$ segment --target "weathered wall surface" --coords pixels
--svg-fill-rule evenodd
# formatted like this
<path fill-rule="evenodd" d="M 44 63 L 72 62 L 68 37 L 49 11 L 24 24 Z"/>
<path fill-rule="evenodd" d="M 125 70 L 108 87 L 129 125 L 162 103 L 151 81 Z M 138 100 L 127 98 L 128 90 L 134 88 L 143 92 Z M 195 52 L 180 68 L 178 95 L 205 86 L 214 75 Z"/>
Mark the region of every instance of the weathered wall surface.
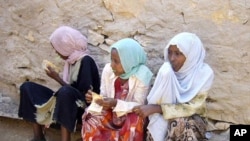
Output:
<path fill-rule="evenodd" d="M 208 117 L 214 121 L 219 123 L 223 122 L 234 123 L 250 124 L 250 110 L 249 106 L 250 98 L 250 62 L 250 25 L 249 21 L 250 11 L 250 1 L 244 0 L 219 0 L 215 1 L 205 0 L 177 0 L 173 1 L 161 0 L 86 0 L 43 0 L 29 1 L 1 0 L 0 5 L 0 50 L 0 116 L 17 118 L 17 110 L 19 102 L 19 87 L 25 80 L 34 81 L 49 86 L 55 90 L 60 86 L 55 81 L 50 79 L 44 72 L 41 67 L 41 63 L 43 59 L 47 59 L 62 67 L 63 63 L 55 53 L 49 43 L 49 36 L 59 25 L 69 25 L 81 31 L 84 35 L 88 36 L 89 48 L 98 63 L 100 67 L 100 73 L 105 63 L 109 62 L 109 58 L 107 50 L 112 43 L 124 37 L 131 37 L 139 41 L 148 53 L 148 65 L 155 74 L 163 62 L 163 50 L 169 39 L 177 33 L 184 31 L 194 32 L 201 38 L 207 51 L 206 62 L 211 65 L 215 73 L 215 79 L 213 87 L 209 94 L 208 109 Z M 223 128 L 220 123 L 216 128 Z"/>

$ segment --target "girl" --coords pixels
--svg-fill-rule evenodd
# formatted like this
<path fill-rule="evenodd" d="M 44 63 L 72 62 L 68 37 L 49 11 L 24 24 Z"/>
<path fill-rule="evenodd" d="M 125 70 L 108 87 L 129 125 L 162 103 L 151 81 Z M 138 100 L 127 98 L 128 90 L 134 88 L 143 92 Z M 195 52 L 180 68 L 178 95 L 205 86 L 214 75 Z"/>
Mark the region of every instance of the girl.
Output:
<path fill-rule="evenodd" d="M 98 68 L 93 58 L 89 56 L 89 52 L 87 48 L 87 41 L 86 37 L 82 35 L 79 31 L 67 26 L 61 26 L 53 32 L 50 38 L 51 44 L 61 58 L 65 60 L 65 64 L 62 79 L 59 75 L 52 67 L 48 67 L 46 71 L 47 75 L 62 85 L 62 86 L 59 90 L 55 92 L 49 88 L 33 82 L 25 82 L 21 85 L 20 90 L 20 100 L 19 111 L 18 115 L 24 119 L 33 123 L 33 127 L 34 137 L 31 141 L 44 141 L 45 139 L 42 128 L 44 125 L 37 122 L 36 112 L 37 112 L 35 105 L 41 105 L 47 102 L 55 93 L 56 98 L 55 111 L 54 109 L 53 120 L 54 120 L 61 125 L 61 129 L 62 141 L 70 141 L 70 133 L 74 131 L 75 129 L 76 122 L 81 123 L 81 117 L 84 111 L 83 109 L 77 106 L 76 101 L 81 101 L 85 104 L 85 94 L 91 86 L 93 89 L 93 91 L 99 93 L 100 80 L 99 77 Z"/>
<path fill-rule="evenodd" d="M 149 117 L 149 123 L 147 127 L 148 131 L 147 141 L 199 141 L 206 140 L 205 136 L 206 126 L 205 114 L 206 110 L 205 104 L 208 92 L 213 82 L 214 74 L 212 70 L 208 64 L 204 63 L 205 53 L 202 43 L 198 37 L 192 33 L 184 32 L 178 34 L 171 39 L 164 52 L 165 62 L 161 67 L 158 73 L 154 84 L 147 98 L 148 102 L 148 105 L 138 106 L 132 110 L 142 117 Z"/>
<path fill-rule="evenodd" d="M 96 101 L 95 102 L 104 108 L 100 114 L 92 114 L 86 110 L 83 116 L 82 138 L 84 141 L 143 141 L 143 133 L 144 119 L 131 111 L 134 106 L 144 104 L 148 91 L 150 85 L 150 81 L 152 77 L 152 73 L 145 64 L 146 64 L 146 55 L 143 49 L 138 42 L 134 40 L 129 38 L 124 39 L 120 40 L 111 46 L 111 63 L 106 64 L 104 68 L 102 73 L 101 84 L 101 91 L 100 95 L 104 98 Z M 86 94 L 86 98 L 89 102 L 93 100 L 92 99 L 91 90 Z"/>

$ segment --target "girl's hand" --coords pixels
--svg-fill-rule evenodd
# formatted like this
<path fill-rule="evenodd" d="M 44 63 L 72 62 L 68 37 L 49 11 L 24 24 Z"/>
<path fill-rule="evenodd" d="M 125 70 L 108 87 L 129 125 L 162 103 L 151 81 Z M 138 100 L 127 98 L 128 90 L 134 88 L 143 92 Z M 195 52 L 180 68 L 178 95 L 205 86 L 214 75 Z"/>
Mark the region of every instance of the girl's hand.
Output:
<path fill-rule="evenodd" d="M 88 90 L 86 94 L 85 95 L 85 99 L 87 103 L 91 103 L 92 99 L 93 99 L 92 96 L 92 90 Z"/>
<path fill-rule="evenodd" d="M 47 75 L 52 78 L 56 80 L 58 80 L 59 76 L 59 75 L 52 67 L 48 66 L 46 70 L 45 70 Z"/>
<path fill-rule="evenodd" d="M 62 78 L 60 78 L 58 71 L 53 68 L 49 66 L 48 65 L 47 69 L 45 69 L 47 75 L 58 82 L 59 83 L 63 86 L 65 85 L 69 85 L 65 82 L 64 82 Z"/>
<path fill-rule="evenodd" d="M 161 106 L 159 105 L 142 105 L 138 106 L 135 106 L 132 111 L 139 115 L 140 116 L 144 118 L 145 118 L 154 113 L 162 113 L 161 108 Z"/>
<path fill-rule="evenodd" d="M 117 102 L 117 100 L 113 98 L 105 98 L 101 99 L 95 100 L 97 101 L 95 102 L 101 106 L 103 106 L 103 110 L 104 109 L 106 110 L 111 109 L 116 106 Z"/>

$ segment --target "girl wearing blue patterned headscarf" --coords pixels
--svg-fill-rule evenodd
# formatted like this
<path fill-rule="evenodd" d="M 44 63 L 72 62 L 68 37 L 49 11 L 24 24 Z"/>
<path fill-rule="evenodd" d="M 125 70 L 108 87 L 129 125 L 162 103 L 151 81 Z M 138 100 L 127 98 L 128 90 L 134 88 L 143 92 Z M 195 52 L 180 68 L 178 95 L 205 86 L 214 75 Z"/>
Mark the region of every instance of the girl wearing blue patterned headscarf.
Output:
<path fill-rule="evenodd" d="M 83 116 L 83 120 L 82 135 L 83 140 L 95 140 L 104 139 L 106 140 L 143 141 L 144 133 L 144 119 L 132 111 L 133 107 L 140 105 L 145 104 L 146 99 L 150 85 L 150 81 L 152 77 L 152 73 L 145 64 L 147 60 L 146 53 L 137 41 L 129 38 L 124 39 L 120 40 L 111 46 L 111 63 L 106 64 L 104 68 L 102 73 L 101 84 L 101 91 L 100 95 L 104 98 L 100 99 L 94 101 L 101 106 L 101 113 L 96 113 L 95 109 L 90 106 Z M 91 95 L 89 100 L 93 98 Z M 88 93 L 86 97 L 88 100 Z"/>
<path fill-rule="evenodd" d="M 130 38 L 126 38 L 117 42 L 111 46 L 111 50 L 114 49 L 116 49 L 118 53 L 123 69 L 125 72 L 125 73 L 120 75 L 119 77 L 123 79 L 127 79 L 131 76 L 134 75 L 145 84 L 148 84 L 152 75 L 151 71 L 145 65 L 147 59 L 145 51 L 143 49 L 138 42 Z"/>

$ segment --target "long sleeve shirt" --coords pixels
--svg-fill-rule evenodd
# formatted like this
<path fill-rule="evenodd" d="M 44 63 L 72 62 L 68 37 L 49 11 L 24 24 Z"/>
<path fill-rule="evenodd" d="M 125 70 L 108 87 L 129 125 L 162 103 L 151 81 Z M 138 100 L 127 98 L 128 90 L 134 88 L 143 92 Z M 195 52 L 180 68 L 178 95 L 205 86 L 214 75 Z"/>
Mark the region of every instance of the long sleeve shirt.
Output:
<path fill-rule="evenodd" d="M 205 116 L 206 112 L 206 103 L 207 93 L 201 93 L 197 95 L 190 101 L 185 103 L 173 104 L 165 104 L 161 105 L 162 111 L 163 111 L 163 115 L 164 119 L 169 119 L 181 117 L 185 117 L 190 116 L 194 114 L 198 114 L 202 116 Z"/>
<path fill-rule="evenodd" d="M 132 110 L 134 106 L 145 104 L 146 98 L 148 94 L 149 86 L 150 85 L 144 85 L 137 77 L 133 76 L 131 76 L 128 81 L 129 85 L 129 91 L 127 96 L 125 100 L 117 100 L 117 103 L 113 110 L 114 113 L 115 111 L 117 115 L 120 116 L 124 115 L 128 113 Z M 102 73 L 101 84 L 101 91 L 100 95 L 104 96 L 102 97 L 107 97 L 114 98 L 115 96 L 115 90 L 114 83 L 117 77 L 118 76 L 115 76 L 110 65 L 110 63 L 109 63 L 105 65 L 105 66 Z"/>

